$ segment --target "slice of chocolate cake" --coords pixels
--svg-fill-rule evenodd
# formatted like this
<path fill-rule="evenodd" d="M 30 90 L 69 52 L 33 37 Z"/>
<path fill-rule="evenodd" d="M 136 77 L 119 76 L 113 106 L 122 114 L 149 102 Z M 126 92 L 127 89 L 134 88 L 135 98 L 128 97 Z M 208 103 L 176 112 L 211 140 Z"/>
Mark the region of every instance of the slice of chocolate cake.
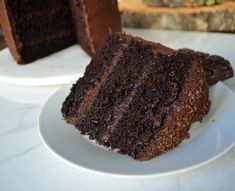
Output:
<path fill-rule="evenodd" d="M 97 48 L 106 36 L 111 32 L 121 32 L 121 20 L 117 4 L 117 0 L 69 0 L 71 9 L 72 10 L 75 29 L 78 42 L 87 53 L 92 56 L 96 52 Z"/>
<path fill-rule="evenodd" d="M 0 21 L 2 25 L 3 30 L 6 42 L 12 54 L 18 63 L 21 64 L 31 62 L 39 58 L 43 57 L 67 47 L 75 43 L 76 41 L 73 29 L 73 23 L 70 9 L 67 0 L 52 0 L 48 1 L 40 0 L 0 0 Z"/>
<path fill-rule="evenodd" d="M 69 95 L 63 104 L 62 111 L 64 119 L 69 123 L 77 127 L 82 134 L 89 135 L 89 138 L 104 146 L 114 149 L 123 154 L 126 154 L 138 160 L 148 160 L 178 146 L 182 140 L 188 137 L 188 131 L 191 124 L 196 121 L 201 121 L 207 113 L 209 109 L 210 103 L 208 99 L 208 87 L 204 71 L 200 60 L 190 54 L 174 51 L 159 44 L 149 42 L 137 37 L 120 33 L 115 33 L 108 36 L 108 37 L 98 50 L 96 55 L 94 56 L 83 77 L 74 84 Z"/>

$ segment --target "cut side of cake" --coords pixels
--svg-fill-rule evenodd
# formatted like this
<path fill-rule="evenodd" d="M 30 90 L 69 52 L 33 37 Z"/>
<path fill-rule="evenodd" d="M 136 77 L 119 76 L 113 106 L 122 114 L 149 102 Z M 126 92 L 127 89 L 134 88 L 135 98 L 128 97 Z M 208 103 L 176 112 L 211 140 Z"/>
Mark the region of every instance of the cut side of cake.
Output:
<path fill-rule="evenodd" d="M 73 29 L 73 23 L 70 9 L 69 8 L 67 0 L 52 0 L 48 1 L 36 0 L 23 0 L 19 1 L 13 0 L 0 0 L 0 21 L 2 25 L 3 30 L 6 42 L 12 54 L 18 63 L 22 64 L 31 62 L 37 59 L 48 55 L 58 51 L 71 45 L 75 43 L 76 41 Z"/>
<path fill-rule="evenodd" d="M 99 45 L 110 32 L 121 32 L 121 20 L 117 4 L 117 0 L 101 0 L 103 1 L 97 0 L 69 0 L 71 11 L 72 9 L 75 31 L 78 42 L 82 47 L 90 56 L 94 55 Z"/>
<path fill-rule="evenodd" d="M 76 127 L 83 135 L 88 135 L 90 139 L 94 140 L 100 144 L 115 150 L 122 154 L 126 154 L 138 160 L 148 160 L 178 146 L 180 142 L 189 136 L 188 131 L 192 123 L 203 119 L 209 110 L 210 104 L 208 97 L 208 86 L 204 71 L 200 60 L 190 54 L 177 52 L 164 46 L 143 40 L 143 39 L 122 33 L 113 33 L 107 37 L 100 47 L 85 71 L 84 77 L 80 78 L 73 86 L 70 93 L 63 104 L 62 109 L 62 113 L 65 120 Z"/>

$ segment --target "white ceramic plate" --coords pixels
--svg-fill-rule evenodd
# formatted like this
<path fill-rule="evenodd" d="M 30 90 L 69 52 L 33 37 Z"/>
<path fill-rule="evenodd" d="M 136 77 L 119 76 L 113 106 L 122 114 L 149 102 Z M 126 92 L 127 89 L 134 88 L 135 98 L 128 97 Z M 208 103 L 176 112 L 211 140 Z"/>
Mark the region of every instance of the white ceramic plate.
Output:
<path fill-rule="evenodd" d="M 72 82 L 76 80 L 83 75 L 86 66 L 90 61 L 90 57 L 77 45 L 75 45 L 70 47 L 51 55 L 41 59 L 37 60 L 33 63 L 22 65 L 18 65 L 10 54 L 9 49 L 5 49 L 0 52 L 0 82 L 17 85 L 26 86 L 45 86 L 54 85 L 67 84 Z"/>
<path fill-rule="evenodd" d="M 102 147 L 89 140 L 85 137 L 79 134 L 79 131 L 72 126 L 66 124 L 62 118 L 60 109 L 63 101 L 68 94 L 71 85 L 63 88 L 57 92 L 47 101 L 42 110 L 38 121 L 40 135 L 43 141 L 50 150 L 65 161 L 76 166 L 93 172 L 126 177 L 144 177 L 165 175 L 190 170 L 208 163 L 222 155 L 234 145 L 235 139 L 235 120 L 234 116 L 235 110 L 235 97 L 233 92 L 222 83 L 219 83 L 211 88 L 210 89 L 210 97 L 212 104 L 210 111 L 208 115 L 201 124 L 196 123 L 191 126 L 190 133 L 191 136 L 189 140 L 182 142 L 177 148 L 149 161 L 142 162 L 136 161 L 130 157 L 106 150 Z"/>

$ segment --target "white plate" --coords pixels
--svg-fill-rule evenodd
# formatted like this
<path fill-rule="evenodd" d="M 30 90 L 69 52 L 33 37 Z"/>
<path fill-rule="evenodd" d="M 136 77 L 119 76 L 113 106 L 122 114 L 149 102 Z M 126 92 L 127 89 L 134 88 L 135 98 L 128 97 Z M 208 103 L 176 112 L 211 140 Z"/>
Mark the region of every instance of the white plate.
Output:
<path fill-rule="evenodd" d="M 165 175 L 174 173 L 187 171 L 208 163 L 222 155 L 234 145 L 235 139 L 235 120 L 234 116 L 235 110 L 235 97 L 233 92 L 222 83 L 219 83 L 211 88 L 210 89 L 210 97 L 212 104 L 210 111 L 208 115 L 201 124 L 196 123 L 191 126 L 190 133 L 191 136 L 189 140 L 183 142 L 177 148 L 149 161 L 142 162 L 136 161 L 130 157 L 106 150 L 102 147 L 89 140 L 85 137 L 79 134 L 79 131 L 72 126 L 66 124 L 62 118 L 60 109 L 63 101 L 68 94 L 71 85 L 66 86 L 54 94 L 46 103 L 41 111 L 38 123 L 40 135 L 43 141 L 50 150 L 65 161 L 76 166 L 93 172 L 117 176 L 132 177 L 144 177 Z"/>
<path fill-rule="evenodd" d="M 43 86 L 54 85 L 67 84 L 72 82 L 76 80 L 83 75 L 86 66 L 90 61 L 90 57 L 77 45 L 75 45 L 70 47 L 51 55 L 41 59 L 36 60 L 34 63 L 23 65 L 18 65 L 13 58 L 7 48 L 1 51 L 0 52 L 0 82 L 17 85 L 26 86 Z"/>

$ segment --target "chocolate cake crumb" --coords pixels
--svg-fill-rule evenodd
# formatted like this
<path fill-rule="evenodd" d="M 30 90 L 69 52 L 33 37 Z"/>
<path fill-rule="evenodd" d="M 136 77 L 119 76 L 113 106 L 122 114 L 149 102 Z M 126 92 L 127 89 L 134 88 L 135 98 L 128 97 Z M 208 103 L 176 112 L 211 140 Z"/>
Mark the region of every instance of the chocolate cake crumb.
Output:
<path fill-rule="evenodd" d="M 86 70 L 84 77 L 78 80 L 63 104 L 62 110 L 63 116 L 67 122 L 74 125 L 83 134 L 88 135 L 91 140 L 94 140 L 100 144 L 117 151 L 122 154 L 126 154 L 137 160 L 148 160 L 172 149 L 178 146 L 182 140 L 187 139 L 189 135 L 188 131 L 191 124 L 197 121 L 202 121 L 209 110 L 210 104 L 208 92 L 208 86 L 201 59 L 186 52 L 175 51 L 162 45 L 146 41 L 138 37 L 134 37 L 123 33 L 113 33 L 105 40 L 95 56 Z"/>

